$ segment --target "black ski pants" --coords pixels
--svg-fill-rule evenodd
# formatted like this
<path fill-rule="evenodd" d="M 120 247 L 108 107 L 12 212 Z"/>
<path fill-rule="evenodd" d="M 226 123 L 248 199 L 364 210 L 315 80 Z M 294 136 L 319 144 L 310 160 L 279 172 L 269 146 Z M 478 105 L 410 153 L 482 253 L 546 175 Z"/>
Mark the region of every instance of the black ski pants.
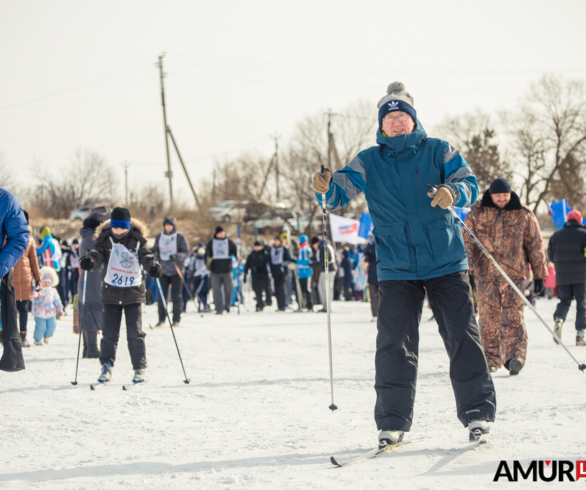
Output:
<path fill-rule="evenodd" d="M 412 423 L 416 386 L 418 359 L 419 327 L 426 288 L 433 313 L 439 326 L 439 330 L 450 360 L 450 377 L 455 395 L 458 418 L 466 427 L 471 420 L 494 421 L 496 406 L 495 390 L 481 343 L 478 326 L 476 322 L 467 270 L 425 280 L 386 280 L 380 282 L 380 302 L 378 315 L 375 366 L 376 370 L 375 389 L 377 398 L 375 406 L 375 420 L 379 430 L 387 429 L 409 431 Z"/>
<path fill-rule="evenodd" d="M 256 308 L 263 310 L 265 303 L 263 300 L 263 291 L 267 299 L 267 304 L 270 304 L 269 300 L 270 296 L 266 294 L 267 288 L 268 290 L 269 276 L 266 274 L 251 274 L 252 286 L 255 293 L 256 299 Z"/>
<path fill-rule="evenodd" d="M 181 278 L 178 274 L 170 276 L 162 275 L 160 278 L 161 287 L 163 291 L 164 297 L 163 299 L 159 293 L 158 302 L 159 323 L 166 321 L 166 317 L 165 308 L 163 302 L 164 298 L 168 298 L 169 285 L 172 287 L 173 319 L 173 323 L 179 323 L 180 321 L 183 307 L 182 288 L 182 283 Z"/>
<path fill-rule="evenodd" d="M 575 297 L 577 304 L 577 309 L 575 326 L 577 331 L 578 330 L 586 329 L 586 283 L 578 283 L 580 284 L 558 285 L 558 297 L 560 301 L 554 313 L 554 320 L 560 318 L 565 321 L 567 315 L 572 301 Z"/>
<path fill-rule="evenodd" d="M 18 313 L 19 318 L 20 332 L 27 333 L 27 326 L 30 300 L 24 300 L 22 301 L 16 301 L 16 306 Z"/>
<path fill-rule="evenodd" d="M 129 352 L 134 370 L 146 368 L 146 348 L 144 339 L 146 335 L 142 330 L 142 308 L 140 303 L 126 305 L 104 304 L 100 360 L 101 364 L 109 362 L 114 366 L 121 325 L 122 313 L 124 311 L 126 321 L 127 339 Z"/>
<path fill-rule="evenodd" d="M 313 307 L 311 291 L 309 291 L 309 282 L 312 278 L 306 278 L 302 279 L 299 279 L 300 288 L 301 290 L 301 294 L 303 298 L 303 307 L 311 311 L 313 310 Z M 299 300 L 298 303 L 299 305 Z"/>
<path fill-rule="evenodd" d="M 275 296 L 277 301 L 277 305 L 279 310 L 285 310 L 285 303 L 286 289 L 285 291 L 286 283 L 286 275 L 282 274 L 281 276 L 275 277 L 272 279 L 274 280 Z"/>

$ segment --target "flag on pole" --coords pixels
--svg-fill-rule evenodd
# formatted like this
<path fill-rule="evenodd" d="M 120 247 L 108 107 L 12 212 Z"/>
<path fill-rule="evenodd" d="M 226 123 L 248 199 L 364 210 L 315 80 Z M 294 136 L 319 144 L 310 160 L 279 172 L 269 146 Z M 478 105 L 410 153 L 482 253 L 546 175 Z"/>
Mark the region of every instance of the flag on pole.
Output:
<path fill-rule="evenodd" d="M 334 214 L 329 214 L 332 241 L 340 243 L 348 243 L 356 245 L 359 244 L 363 244 L 367 242 L 367 240 L 359 235 L 360 221 L 349 218 L 339 216 Z"/>
<path fill-rule="evenodd" d="M 360 224 L 358 234 L 358 236 L 367 239 L 368 235 L 371 231 L 373 227 L 372 220 L 368 212 L 363 212 L 360 220 Z"/>

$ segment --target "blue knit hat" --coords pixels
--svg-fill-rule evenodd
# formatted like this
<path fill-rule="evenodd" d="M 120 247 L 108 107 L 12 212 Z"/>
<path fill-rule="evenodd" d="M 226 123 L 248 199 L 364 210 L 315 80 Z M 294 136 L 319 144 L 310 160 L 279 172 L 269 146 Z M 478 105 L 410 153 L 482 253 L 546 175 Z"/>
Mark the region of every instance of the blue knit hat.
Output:
<path fill-rule="evenodd" d="M 391 112 L 399 111 L 404 112 L 410 115 L 416 124 L 417 118 L 417 114 L 414 105 L 414 99 L 405 89 L 404 83 L 399 82 L 392 82 L 387 89 L 387 95 L 380 100 L 377 105 L 379 109 L 378 116 L 379 128 L 382 128 L 382 121 L 385 116 Z"/>

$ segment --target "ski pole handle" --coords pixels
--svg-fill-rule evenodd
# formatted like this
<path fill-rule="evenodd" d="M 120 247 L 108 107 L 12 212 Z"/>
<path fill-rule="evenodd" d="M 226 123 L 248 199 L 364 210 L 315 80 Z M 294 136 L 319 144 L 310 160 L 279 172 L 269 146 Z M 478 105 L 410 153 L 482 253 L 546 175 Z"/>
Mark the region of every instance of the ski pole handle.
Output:
<path fill-rule="evenodd" d="M 428 192 L 430 192 L 435 195 L 438 191 L 436 187 L 433 186 L 428 184 L 427 187 Z"/>
<path fill-rule="evenodd" d="M 325 177 L 325 166 L 323 165 L 321 165 L 321 176 L 324 177 Z"/>

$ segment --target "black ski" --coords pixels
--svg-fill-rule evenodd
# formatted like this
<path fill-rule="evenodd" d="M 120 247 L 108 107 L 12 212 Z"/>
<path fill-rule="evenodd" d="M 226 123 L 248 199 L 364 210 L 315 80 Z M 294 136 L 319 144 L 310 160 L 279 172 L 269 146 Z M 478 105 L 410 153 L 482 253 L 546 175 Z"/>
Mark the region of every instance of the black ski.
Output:
<path fill-rule="evenodd" d="M 364 455 L 349 461 L 339 462 L 332 456 L 330 460 L 333 465 L 337 467 L 343 467 L 348 466 L 371 459 L 382 454 L 390 452 L 401 446 L 414 443 L 419 442 L 423 440 L 421 437 L 420 439 L 416 439 L 404 441 L 381 448 L 375 448 L 368 452 Z"/>

